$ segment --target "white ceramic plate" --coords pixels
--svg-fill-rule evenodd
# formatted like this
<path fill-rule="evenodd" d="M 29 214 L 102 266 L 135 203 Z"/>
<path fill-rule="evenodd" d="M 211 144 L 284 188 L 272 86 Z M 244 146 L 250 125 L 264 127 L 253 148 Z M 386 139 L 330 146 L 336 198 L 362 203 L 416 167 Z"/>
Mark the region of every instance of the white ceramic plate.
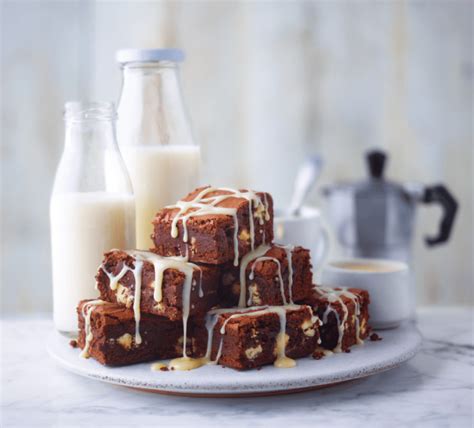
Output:
<path fill-rule="evenodd" d="M 253 370 L 242 372 L 219 366 L 206 366 L 190 371 L 150 371 L 151 363 L 116 368 L 105 367 L 91 359 L 84 359 L 79 357 L 80 350 L 69 347 L 69 340 L 55 332 L 49 337 L 48 347 L 49 354 L 63 367 L 77 374 L 105 382 L 167 394 L 209 396 L 230 396 L 269 395 L 296 392 L 328 386 L 378 373 L 395 367 L 413 357 L 421 345 L 422 337 L 412 324 L 405 324 L 396 329 L 377 332 L 384 340 L 373 342 L 367 340 L 365 344 L 351 348 L 351 352 L 336 354 L 317 361 L 309 357 L 297 360 L 297 367 L 289 369 L 278 369 L 271 366 L 264 367 L 260 370 Z"/>

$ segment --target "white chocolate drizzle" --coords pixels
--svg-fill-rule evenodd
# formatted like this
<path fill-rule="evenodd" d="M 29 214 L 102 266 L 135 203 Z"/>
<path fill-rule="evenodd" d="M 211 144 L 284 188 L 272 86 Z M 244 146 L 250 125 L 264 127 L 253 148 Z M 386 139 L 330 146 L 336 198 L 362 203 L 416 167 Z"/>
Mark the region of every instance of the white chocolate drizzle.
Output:
<path fill-rule="evenodd" d="M 143 261 L 137 260 L 135 262 L 135 268 L 133 272 L 135 283 L 134 294 L 133 307 L 135 323 L 135 344 L 139 345 L 143 342 L 139 331 L 139 327 L 141 315 L 140 307 L 141 299 L 141 291 L 142 277 Z"/>
<path fill-rule="evenodd" d="M 101 265 L 99 269 L 102 269 L 104 273 L 108 276 L 109 280 L 109 285 L 110 289 L 114 291 L 117 289 L 118 283 L 125 275 L 127 272 L 131 270 L 126 264 L 124 264 L 120 272 L 115 276 L 110 273 L 105 269 L 103 265 Z"/>
<path fill-rule="evenodd" d="M 357 344 L 361 344 L 364 342 L 360 337 L 360 305 L 358 297 L 345 288 L 336 289 L 321 287 L 314 287 L 314 290 L 327 299 L 328 305 L 325 310 L 322 320 L 323 324 L 327 323 L 329 313 L 334 313 L 338 328 L 338 338 L 337 345 L 334 349 L 333 352 L 337 353 L 342 352 L 342 343 L 345 332 L 349 312 L 347 306 L 342 299 L 341 296 L 347 297 L 353 301 L 355 308 L 355 318 L 356 340 Z M 338 312 L 330 305 L 336 301 L 340 304 L 343 311 L 343 318 L 341 321 Z"/>
<path fill-rule="evenodd" d="M 258 247 L 252 251 L 246 254 L 242 259 L 240 263 L 240 294 L 238 307 L 242 308 L 246 307 L 246 270 L 249 263 L 256 259 L 263 256 L 271 248 L 270 245 L 265 245 L 265 244 Z"/>
<path fill-rule="evenodd" d="M 287 261 L 288 267 L 288 285 L 289 299 L 290 303 L 293 303 L 293 296 L 292 292 L 293 284 L 293 254 L 294 246 L 290 245 L 284 245 L 286 246 L 274 244 L 276 246 L 284 250 L 286 254 Z"/>
<path fill-rule="evenodd" d="M 133 307 L 135 323 L 135 345 L 141 344 L 142 340 L 139 329 L 141 313 L 140 309 L 142 281 L 142 272 L 144 261 L 153 264 L 155 277 L 154 284 L 154 300 L 159 303 L 163 301 L 163 282 L 164 272 L 168 269 L 175 269 L 183 273 L 185 277 L 182 294 L 183 330 L 183 357 L 186 358 L 187 326 L 190 308 L 190 298 L 193 280 L 193 274 L 196 269 L 200 271 L 199 297 L 203 297 L 202 282 L 202 271 L 200 267 L 195 264 L 188 262 L 184 257 L 163 257 L 149 251 L 129 250 L 124 252 L 135 259 L 134 263 L 135 267 L 132 268 L 124 264 L 120 272 L 114 276 L 106 270 L 103 264 L 101 268 L 109 278 L 109 285 L 112 290 L 116 290 L 119 282 L 125 275 L 129 271 L 133 273 L 135 282 L 134 290 Z M 112 250 L 115 251 L 123 251 L 121 250 Z"/>
<path fill-rule="evenodd" d="M 240 265 L 240 290 L 239 307 L 244 307 L 252 305 L 251 295 L 249 297 L 246 305 L 246 298 L 247 278 L 246 271 L 249 264 L 251 264 L 251 267 L 248 279 L 253 280 L 254 276 L 255 267 L 258 262 L 269 261 L 273 261 L 277 266 L 277 272 L 283 305 L 293 304 L 293 296 L 292 292 L 293 284 L 293 261 L 292 254 L 294 247 L 290 245 L 286 246 L 278 245 L 273 245 L 284 250 L 285 252 L 288 264 L 288 293 L 289 299 L 286 298 L 285 289 L 280 261 L 276 257 L 271 257 L 264 255 L 271 249 L 271 245 L 261 245 L 254 250 L 246 254 L 242 259 Z"/>
<path fill-rule="evenodd" d="M 208 338 L 207 343 L 206 353 L 204 359 L 210 364 L 217 364 L 219 358 L 222 350 L 222 344 L 221 342 L 218 350 L 217 357 L 214 361 L 210 361 L 212 350 L 212 344 L 214 328 L 217 323 L 218 319 L 218 314 L 216 310 L 207 314 L 206 319 L 206 326 Z M 220 311 L 226 311 L 221 309 Z"/>
<path fill-rule="evenodd" d="M 188 233 L 187 222 L 189 218 L 193 217 L 209 215 L 223 215 L 232 216 L 234 223 L 234 265 L 237 266 L 239 259 L 239 224 L 236 208 L 229 208 L 218 206 L 223 201 L 230 198 L 240 198 L 248 200 L 249 210 L 250 246 L 253 251 L 255 244 L 255 222 L 253 212 L 262 209 L 265 215 L 259 217 L 259 224 L 263 225 L 265 221 L 269 221 L 268 204 L 263 202 L 259 196 L 253 191 L 240 191 L 233 189 L 208 187 L 199 192 L 194 199 L 188 201 L 180 200 L 174 205 L 165 207 L 171 209 L 178 208 L 179 210 L 172 220 L 171 231 L 171 235 L 174 239 L 178 237 L 178 223 L 181 219 L 183 230 L 183 242 L 188 243 Z M 224 191 L 229 193 L 223 195 L 207 196 L 209 194 L 217 191 Z M 263 235 L 263 243 L 266 239 Z"/>
<path fill-rule="evenodd" d="M 200 298 L 204 297 L 204 294 L 202 286 L 203 273 L 201 268 L 199 267 L 198 266 L 200 274 L 199 291 L 199 296 Z"/>
<path fill-rule="evenodd" d="M 267 193 L 264 193 L 264 198 L 265 216 L 265 221 L 269 221 L 270 220 L 270 216 L 268 208 L 268 202 Z M 263 224 L 263 223 L 264 222 L 260 223 Z"/>
<path fill-rule="evenodd" d="M 362 339 L 360 337 L 360 305 L 358 297 L 348 290 L 346 288 L 345 292 L 345 296 L 349 297 L 354 302 L 355 310 L 355 316 L 356 338 L 356 343 L 358 344 L 362 344 L 364 343 Z"/>
<path fill-rule="evenodd" d="M 265 193 L 263 194 L 265 213 L 265 221 L 269 221 L 270 219 L 270 217 L 268 207 L 268 202 L 267 193 Z M 265 228 L 262 228 L 262 242 L 265 243 L 266 241 L 266 239 Z M 262 223 L 259 224 L 262 225 Z"/>
<path fill-rule="evenodd" d="M 217 359 L 214 361 L 210 361 L 212 349 L 212 337 L 214 328 L 217 322 L 218 318 L 217 316 L 212 316 L 208 313 L 206 316 L 206 327 L 208 335 L 208 339 L 207 343 L 206 354 L 201 358 L 192 358 L 185 356 L 171 360 L 168 365 L 169 368 L 173 370 L 190 370 L 195 369 L 207 364 L 217 364 Z"/>
<path fill-rule="evenodd" d="M 85 342 L 84 347 L 80 354 L 80 357 L 85 358 L 89 358 L 89 350 L 91 342 L 93 339 L 93 335 L 91 325 L 91 317 L 92 313 L 96 306 L 106 304 L 104 300 L 96 299 L 98 300 L 93 300 L 85 303 L 82 308 L 82 313 L 84 320 L 84 328 Z"/>

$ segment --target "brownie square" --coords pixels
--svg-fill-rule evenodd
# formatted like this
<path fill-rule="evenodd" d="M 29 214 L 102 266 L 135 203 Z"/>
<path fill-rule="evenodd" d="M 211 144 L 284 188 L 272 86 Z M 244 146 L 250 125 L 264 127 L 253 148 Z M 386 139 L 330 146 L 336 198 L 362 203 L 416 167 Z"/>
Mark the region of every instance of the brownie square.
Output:
<path fill-rule="evenodd" d="M 83 350 L 83 357 L 92 357 L 102 364 L 113 366 L 126 365 L 160 359 L 167 359 L 181 356 L 183 351 L 183 327 L 181 321 L 172 321 L 166 318 L 145 313 L 141 315 L 139 326 L 141 338 L 141 343 L 137 344 L 135 338 L 135 322 L 133 310 L 127 308 L 123 306 L 98 300 L 85 300 L 80 302 L 77 309 L 79 322 L 78 346 Z M 87 327 L 87 314 L 90 309 L 90 331 Z M 189 354 L 192 353 L 192 340 L 188 339 Z"/>
<path fill-rule="evenodd" d="M 150 252 L 113 250 L 106 254 L 96 276 L 97 286 L 102 300 L 123 305 L 130 309 L 133 305 L 135 293 L 136 278 L 134 272 L 138 259 L 143 261 L 140 278 L 141 282 L 141 289 L 140 308 L 141 312 L 167 317 L 171 320 L 181 320 L 183 313 L 183 292 L 185 288 L 186 270 L 192 270 L 192 279 L 190 295 L 189 316 L 196 316 L 203 315 L 217 303 L 220 272 L 217 266 L 198 265 L 181 261 L 174 261 L 163 258 Z M 162 296 L 161 301 L 155 300 L 155 291 L 156 282 L 154 261 L 159 269 L 168 266 L 163 273 L 161 284 Z"/>
<path fill-rule="evenodd" d="M 236 266 L 240 259 L 253 249 L 262 244 L 273 242 L 273 202 L 271 196 L 267 193 L 239 190 L 221 189 L 206 187 L 197 189 L 186 196 L 174 206 L 167 207 L 159 211 L 153 221 L 154 231 L 152 238 L 155 246 L 154 251 L 163 256 L 187 256 L 190 261 L 211 264 L 221 264 L 232 261 Z"/>
<path fill-rule="evenodd" d="M 241 269 L 245 269 L 245 294 L 242 299 L 244 306 L 281 305 L 301 300 L 309 296 L 312 291 L 312 268 L 309 250 L 299 247 L 275 245 L 264 247 L 254 257 L 237 267 L 227 264 L 223 269 L 219 291 L 221 304 L 229 307 L 239 305 L 241 286 Z"/>
<path fill-rule="evenodd" d="M 255 368 L 274 363 L 282 356 L 279 350 L 283 351 L 283 355 L 291 359 L 303 357 L 311 354 L 316 348 L 319 338 L 318 328 L 319 320 L 313 315 L 310 307 L 306 306 L 289 305 L 283 307 L 275 306 L 241 309 L 222 309 L 210 312 L 207 325 L 209 329 L 196 332 L 196 337 L 200 337 L 200 344 L 209 339 L 208 332 L 212 332 L 212 341 L 209 345 L 210 353 L 210 359 L 221 365 L 240 370 Z M 283 349 L 279 348 L 278 341 L 283 339 Z M 284 338 L 279 338 L 282 328 L 285 334 Z M 198 353 L 202 354 L 202 348 Z"/>
<path fill-rule="evenodd" d="M 320 328 L 321 346 L 325 349 L 331 350 L 335 352 L 347 351 L 353 345 L 362 343 L 364 339 L 368 337 L 370 330 L 368 323 L 369 317 L 368 306 L 370 301 L 369 294 L 366 290 L 351 288 L 347 289 L 337 288 L 314 287 L 311 296 L 299 303 L 310 305 L 313 309 L 314 314 L 318 316 L 322 323 Z"/>

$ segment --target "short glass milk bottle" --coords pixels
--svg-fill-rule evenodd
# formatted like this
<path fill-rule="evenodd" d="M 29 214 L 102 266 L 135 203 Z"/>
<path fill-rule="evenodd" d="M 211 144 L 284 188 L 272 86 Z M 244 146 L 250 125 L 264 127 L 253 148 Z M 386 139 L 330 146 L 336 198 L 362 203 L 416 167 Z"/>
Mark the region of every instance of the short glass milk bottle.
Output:
<path fill-rule="evenodd" d="M 198 186 L 200 163 L 200 148 L 195 143 L 187 113 L 183 101 L 180 85 L 178 63 L 184 60 L 183 52 L 176 49 L 126 49 L 117 52 L 117 60 L 121 65 L 123 73 L 123 83 L 118 110 L 118 142 L 132 180 L 136 201 L 136 226 L 137 248 L 148 249 L 152 246 L 152 221 L 156 213 L 165 206 L 172 204 Z"/>
<path fill-rule="evenodd" d="M 77 333 L 77 319 L 76 308 L 80 300 L 85 299 L 96 298 L 98 293 L 95 287 L 95 275 L 102 260 L 104 252 L 114 248 L 133 248 L 135 244 L 135 215 L 134 198 L 130 180 L 116 142 L 115 128 L 116 114 L 113 103 L 91 103 L 67 102 L 64 116 L 66 124 L 64 150 L 56 173 L 50 207 L 53 280 L 54 321 L 56 329 L 65 334 Z"/>

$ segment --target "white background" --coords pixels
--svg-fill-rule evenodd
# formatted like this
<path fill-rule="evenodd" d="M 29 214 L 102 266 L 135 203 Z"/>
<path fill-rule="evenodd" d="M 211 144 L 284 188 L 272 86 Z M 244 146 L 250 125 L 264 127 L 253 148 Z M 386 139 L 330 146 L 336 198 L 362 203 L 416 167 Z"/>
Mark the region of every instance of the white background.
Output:
<path fill-rule="evenodd" d="M 117 100 L 120 87 L 120 72 L 114 61 L 115 50 L 124 47 L 182 47 L 188 57 L 182 68 L 183 89 L 197 138 L 204 152 L 204 183 L 231 186 L 247 186 L 270 191 L 280 206 L 288 202 L 296 169 L 307 153 L 319 152 L 327 163 L 321 183 L 360 178 L 365 174 L 362 156 L 367 149 L 378 145 L 391 153 L 387 174 L 398 181 L 419 181 L 427 184 L 444 183 L 456 194 L 461 206 L 450 244 L 431 250 L 424 247 L 421 236 L 436 232 L 440 209 L 420 207 L 415 248 L 419 303 L 473 304 L 473 231 L 472 227 L 473 149 L 473 51 L 472 4 L 468 1 L 216 2 L 3 1 L 1 23 L 2 154 L 1 159 L 2 189 L 2 312 L 43 311 L 51 309 L 51 282 L 48 208 L 50 189 L 63 144 L 62 107 L 66 100 Z M 325 207 L 317 191 L 312 196 L 312 203 Z"/>

